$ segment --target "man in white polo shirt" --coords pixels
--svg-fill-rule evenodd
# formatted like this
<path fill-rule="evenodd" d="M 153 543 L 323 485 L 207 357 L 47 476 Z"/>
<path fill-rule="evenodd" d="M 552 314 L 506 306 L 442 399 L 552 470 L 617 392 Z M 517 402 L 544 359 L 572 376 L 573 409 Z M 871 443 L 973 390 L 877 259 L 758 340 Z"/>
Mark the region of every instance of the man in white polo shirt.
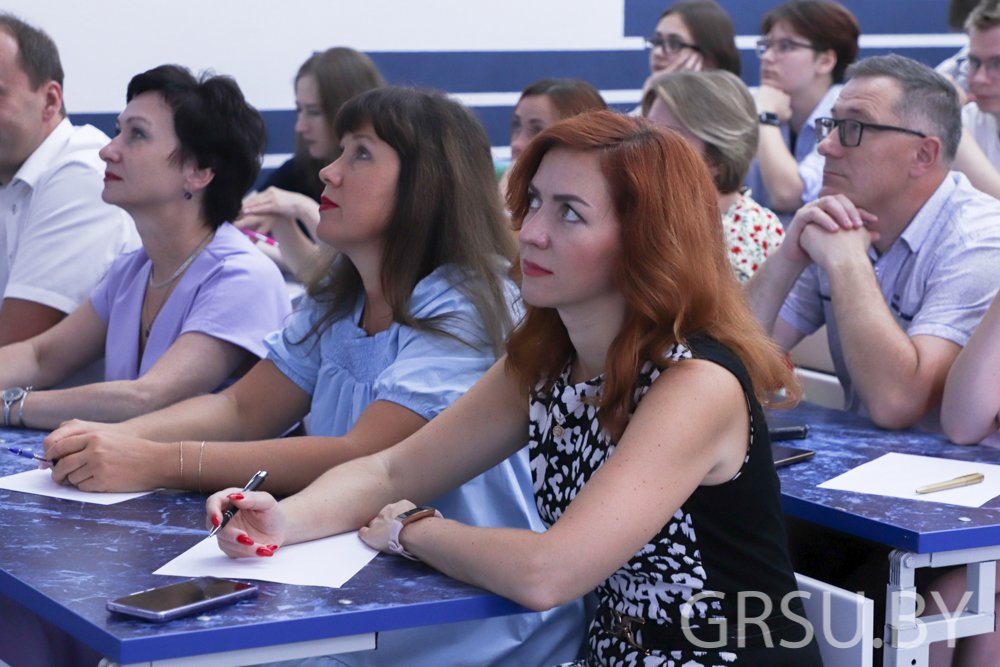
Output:
<path fill-rule="evenodd" d="M 133 221 L 123 210 L 102 202 L 104 165 L 97 153 L 110 139 L 92 126 L 74 127 L 67 118 L 62 98 L 63 73 L 55 43 L 45 34 L 9 14 L 0 13 L 0 295 L 0 346 L 23 340 L 45 331 L 86 300 L 115 257 L 139 244 Z"/>

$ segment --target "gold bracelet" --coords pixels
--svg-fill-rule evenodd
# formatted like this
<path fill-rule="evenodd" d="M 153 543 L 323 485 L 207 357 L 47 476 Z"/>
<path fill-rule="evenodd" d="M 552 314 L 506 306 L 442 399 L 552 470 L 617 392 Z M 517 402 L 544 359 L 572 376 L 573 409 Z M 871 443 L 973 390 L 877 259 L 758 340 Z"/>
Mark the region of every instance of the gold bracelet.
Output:
<path fill-rule="evenodd" d="M 184 479 L 184 474 L 183 451 L 183 441 L 179 441 L 179 449 L 180 471 L 180 485 L 183 489 Z"/>
<path fill-rule="evenodd" d="M 202 474 L 202 460 L 205 443 L 207 441 L 202 441 L 200 448 L 199 456 L 198 477 L 198 487 L 199 493 L 203 493 L 202 488 L 201 478 Z"/>

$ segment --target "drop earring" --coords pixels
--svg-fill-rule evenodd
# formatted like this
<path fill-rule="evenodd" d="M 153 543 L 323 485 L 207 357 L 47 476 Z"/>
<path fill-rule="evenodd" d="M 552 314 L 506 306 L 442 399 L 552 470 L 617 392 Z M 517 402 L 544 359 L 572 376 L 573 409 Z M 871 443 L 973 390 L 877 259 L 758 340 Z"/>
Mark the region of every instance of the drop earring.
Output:
<path fill-rule="evenodd" d="M 184 199 L 188 200 L 192 199 L 193 195 L 190 191 L 185 191 L 183 195 Z"/>

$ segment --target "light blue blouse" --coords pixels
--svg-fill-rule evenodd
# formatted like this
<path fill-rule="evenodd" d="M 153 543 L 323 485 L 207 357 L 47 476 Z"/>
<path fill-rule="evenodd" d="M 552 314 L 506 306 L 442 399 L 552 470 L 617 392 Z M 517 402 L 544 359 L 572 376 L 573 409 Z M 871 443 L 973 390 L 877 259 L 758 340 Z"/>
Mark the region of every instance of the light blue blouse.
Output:
<path fill-rule="evenodd" d="M 447 335 L 420 331 L 395 323 L 387 330 L 370 337 L 358 325 L 365 300 L 362 295 L 351 314 L 333 323 L 321 336 L 300 342 L 322 312 L 322 306 L 306 298 L 286 329 L 267 336 L 268 357 L 294 382 L 313 397 L 309 431 L 314 435 L 341 436 L 349 431 L 367 406 L 378 399 L 398 403 L 430 421 L 476 383 L 495 361 L 493 353 L 482 345 L 475 348 Z M 585 633 L 582 603 L 578 602 L 544 613 L 523 614 L 487 620 L 379 633 L 378 650 L 312 660 L 307 664 L 339 664 L 373 666 L 399 665 L 437 667 L 444 665 L 550 665 L 573 660 Z M 521 528 L 544 531 L 533 500 L 533 488 L 526 449 L 432 503 L 445 517 L 476 526 Z M 416 285 L 410 301 L 411 312 L 418 319 L 451 314 L 441 326 L 467 340 L 483 339 L 482 323 L 473 305 L 456 286 L 463 274 L 452 266 L 442 266 Z M 516 288 L 508 283 L 509 302 L 513 304 Z"/>

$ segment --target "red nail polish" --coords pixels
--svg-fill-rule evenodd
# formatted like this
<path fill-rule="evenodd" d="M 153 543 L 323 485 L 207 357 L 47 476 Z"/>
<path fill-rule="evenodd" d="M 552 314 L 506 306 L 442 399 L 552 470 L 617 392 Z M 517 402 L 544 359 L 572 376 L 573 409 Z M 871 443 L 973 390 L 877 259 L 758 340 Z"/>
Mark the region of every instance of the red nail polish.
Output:
<path fill-rule="evenodd" d="M 269 550 L 263 547 L 259 547 L 256 552 L 259 556 L 266 557 L 270 557 L 274 554 Z"/>
<path fill-rule="evenodd" d="M 211 520 L 213 524 L 215 527 L 219 527 L 221 522 L 218 516 L 212 516 Z"/>
<path fill-rule="evenodd" d="M 253 540 L 246 535 L 241 535 L 236 539 L 240 543 L 249 546 L 251 546 L 255 544 Z"/>
<path fill-rule="evenodd" d="M 272 551 L 272 552 L 277 550 L 278 549 L 278 545 L 268 545 L 267 548 Z"/>
<path fill-rule="evenodd" d="M 238 500 L 245 499 L 243 495 L 239 493 L 228 494 L 228 498 L 234 500 Z"/>

